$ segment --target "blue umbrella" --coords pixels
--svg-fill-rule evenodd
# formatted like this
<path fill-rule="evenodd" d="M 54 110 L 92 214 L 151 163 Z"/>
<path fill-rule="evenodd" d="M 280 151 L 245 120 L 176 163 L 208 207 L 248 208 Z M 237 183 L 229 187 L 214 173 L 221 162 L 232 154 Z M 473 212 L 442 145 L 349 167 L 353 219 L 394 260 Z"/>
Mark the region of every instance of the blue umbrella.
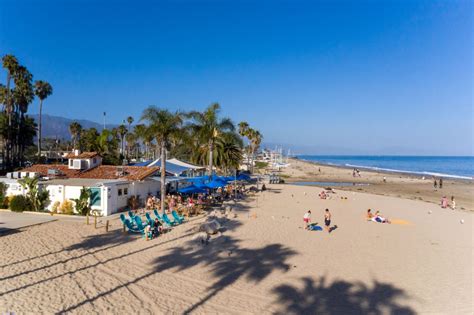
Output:
<path fill-rule="evenodd" d="M 206 191 L 206 189 L 199 187 L 198 187 L 194 185 L 189 185 L 191 186 L 184 187 L 179 189 L 178 192 L 185 194 L 201 193 L 205 193 Z"/>
<path fill-rule="evenodd" d="M 251 177 L 249 175 L 245 174 L 240 174 L 237 176 L 237 180 L 241 180 L 250 181 L 251 179 Z"/>
<path fill-rule="evenodd" d="M 226 182 L 220 179 L 215 179 L 205 185 L 210 188 L 218 188 L 226 186 L 227 184 Z"/>

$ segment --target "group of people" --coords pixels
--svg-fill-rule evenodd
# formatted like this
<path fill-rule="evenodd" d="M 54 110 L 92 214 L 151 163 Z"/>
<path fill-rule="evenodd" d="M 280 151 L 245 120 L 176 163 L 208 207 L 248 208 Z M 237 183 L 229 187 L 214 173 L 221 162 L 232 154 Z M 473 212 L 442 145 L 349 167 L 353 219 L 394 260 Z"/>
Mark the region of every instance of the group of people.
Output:
<path fill-rule="evenodd" d="M 324 220 L 325 228 L 329 234 L 331 231 L 331 220 L 332 216 L 329 210 L 330 209 L 325 209 L 324 216 Z M 311 230 L 311 210 L 308 210 L 304 215 L 303 220 L 305 224 L 305 229 L 307 230 Z"/>
<path fill-rule="evenodd" d="M 454 196 L 451 196 L 451 204 L 448 203 L 448 198 L 445 196 L 443 196 L 441 200 L 441 208 L 446 208 L 450 207 L 453 210 L 457 209 L 456 208 L 456 202 Z"/>
<path fill-rule="evenodd" d="M 367 220 L 379 223 L 392 223 L 387 218 L 383 217 L 379 210 L 374 213 L 373 214 L 371 209 L 368 209 L 367 212 Z"/>
<path fill-rule="evenodd" d="M 354 176 L 352 177 L 361 177 L 361 174 L 359 169 L 353 169 L 352 175 Z"/>
<path fill-rule="evenodd" d="M 439 188 L 442 189 L 443 187 L 443 179 L 441 178 L 439 178 Z M 436 178 L 434 178 L 434 182 L 433 185 L 436 190 L 438 187 L 438 182 Z"/>

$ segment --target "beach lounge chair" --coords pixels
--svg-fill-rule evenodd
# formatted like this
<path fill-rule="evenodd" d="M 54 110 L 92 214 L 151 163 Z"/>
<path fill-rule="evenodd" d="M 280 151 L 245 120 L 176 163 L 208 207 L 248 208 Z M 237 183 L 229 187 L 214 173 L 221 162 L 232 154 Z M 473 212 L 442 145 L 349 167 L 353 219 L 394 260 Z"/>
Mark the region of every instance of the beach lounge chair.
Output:
<path fill-rule="evenodd" d="M 153 210 L 155 216 L 157 217 L 160 222 L 164 222 L 163 221 L 162 217 L 161 217 L 156 209 L 154 209 L 154 212 Z"/>
<path fill-rule="evenodd" d="M 134 220 L 135 214 L 133 212 L 129 210 L 128 213 L 130 220 L 130 221 L 134 223 L 136 221 Z"/>
<path fill-rule="evenodd" d="M 144 231 L 137 228 L 138 227 L 133 226 L 129 220 L 125 218 L 123 222 L 126 227 L 127 228 L 129 232 L 134 233 L 142 233 L 142 235 Z"/>
<path fill-rule="evenodd" d="M 162 216 L 163 219 L 165 223 L 171 226 L 176 225 L 180 224 L 178 222 L 173 220 L 172 222 L 167 215 L 167 214 L 164 213 Z"/>
<path fill-rule="evenodd" d="M 183 223 L 185 218 L 184 217 L 179 215 L 176 211 L 173 210 L 171 213 L 175 221 L 177 221 L 179 224 Z"/>
<path fill-rule="evenodd" d="M 137 229 L 141 231 L 143 237 L 146 237 L 147 235 L 145 233 L 146 227 L 143 223 L 140 217 L 138 215 L 134 217 L 136 225 L 137 225 Z M 148 237 L 150 239 L 152 239 L 152 234 L 151 229 L 148 234 Z"/>
<path fill-rule="evenodd" d="M 149 212 L 145 213 L 146 218 L 148 223 L 153 227 L 154 227 L 154 221 L 151 217 L 149 213 L 147 213 Z"/>
<path fill-rule="evenodd" d="M 146 236 L 145 228 L 141 229 L 133 225 L 132 224 L 130 221 L 123 216 L 123 222 L 127 229 L 129 233 L 140 233 L 143 238 L 146 238 L 147 234 Z M 148 234 L 148 238 L 151 239 L 152 237 L 152 235 L 151 230 Z M 121 218 L 122 220 L 122 215 Z"/>
<path fill-rule="evenodd" d="M 163 220 L 162 215 L 161 217 L 156 209 L 154 210 L 154 214 L 162 224 L 164 228 L 169 229 L 171 228 L 171 224 L 169 224 Z"/>

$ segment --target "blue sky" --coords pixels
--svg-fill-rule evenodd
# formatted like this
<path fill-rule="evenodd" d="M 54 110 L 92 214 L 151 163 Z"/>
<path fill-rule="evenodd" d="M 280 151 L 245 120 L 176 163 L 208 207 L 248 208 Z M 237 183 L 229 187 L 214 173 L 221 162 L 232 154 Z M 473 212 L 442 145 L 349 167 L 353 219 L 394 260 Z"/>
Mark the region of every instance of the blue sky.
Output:
<path fill-rule="evenodd" d="M 0 54 L 13 53 L 36 77 L 52 83 L 55 93 L 45 102 L 44 113 L 101 122 L 103 110 L 107 112 L 108 122 L 117 123 L 129 115 L 138 117 L 146 106 L 152 104 L 173 109 L 202 109 L 216 100 L 223 106 L 223 114 L 238 122 L 244 120 L 263 132 L 266 143 L 291 144 L 296 152 L 322 154 L 406 154 L 473 155 L 473 5 L 471 1 L 164 1 L 94 1 L 90 0 L 44 1 L 0 0 Z M 29 112 L 36 113 L 38 105 L 36 101 Z M 2 70 L 0 80 L 4 83 L 6 75 Z"/>

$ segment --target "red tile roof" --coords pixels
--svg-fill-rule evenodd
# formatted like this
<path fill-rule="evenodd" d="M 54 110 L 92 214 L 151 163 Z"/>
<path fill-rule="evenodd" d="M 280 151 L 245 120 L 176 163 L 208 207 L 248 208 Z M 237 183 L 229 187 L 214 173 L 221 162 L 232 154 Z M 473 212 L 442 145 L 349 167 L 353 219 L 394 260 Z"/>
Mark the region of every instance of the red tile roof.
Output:
<path fill-rule="evenodd" d="M 78 178 L 101 179 L 114 179 L 137 180 L 143 180 L 148 177 L 159 171 L 159 167 L 122 166 L 103 165 L 87 170 L 77 170 L 69 169 L 67 165 L 45 164 L 38 164 L 21 170 L 23 172 L 35 172 L 40 173 L 41 176 L 49 177 Z M 62 175 L 58 176 L 52 176 L 48 174 L 48 171 L 53 169 L 59 170 Z"/>
<path fill-rule="evenodd" d="M 77 159 L 89 159 L 99 155 L 97 152 L 84 152 L 80 153 L 77 155 L 73 152 L 66 155 L 65 158 L 72 159 L 76 158 Z"/>

